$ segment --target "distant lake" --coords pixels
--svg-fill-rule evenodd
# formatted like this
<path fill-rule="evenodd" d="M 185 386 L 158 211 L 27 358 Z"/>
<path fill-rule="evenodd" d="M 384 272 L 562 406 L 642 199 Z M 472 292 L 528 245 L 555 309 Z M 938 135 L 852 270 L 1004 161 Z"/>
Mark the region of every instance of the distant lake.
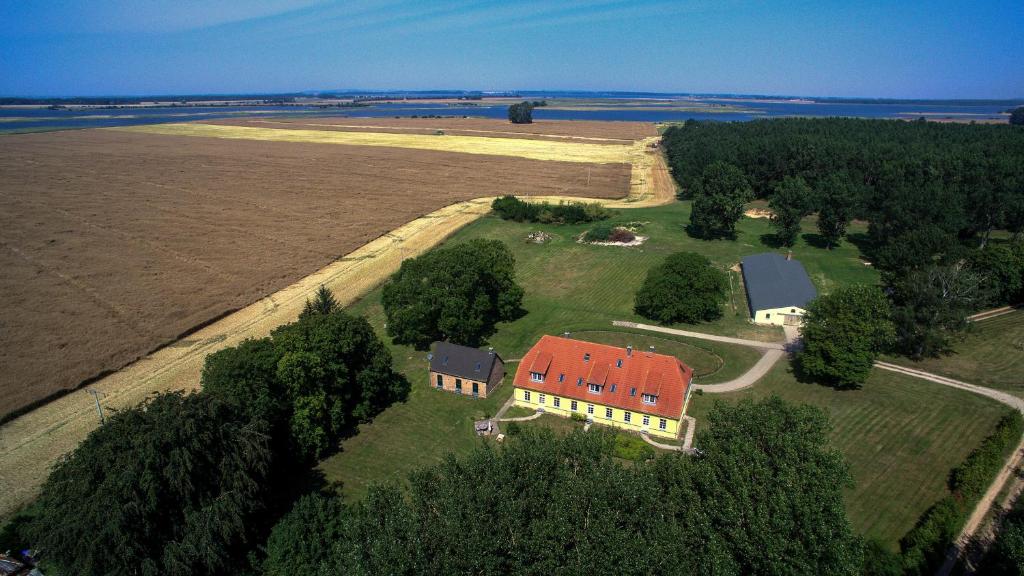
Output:
<path fill-rule="evenodd" d="M 761 118 L 800 116 L 807 117 L 916 118 L 1005 119 L 1006 104 L 988 103 L 863 103 L 710 99 L 663 101 L 647 103 L 637 99 L 625 99 L 620 106 L 610 99 L 590 100 L 583 98 L 569 109 L 535 108 L 535 119 L 665 122 L 690 120 L 743 121 Z M 467 116 L 506 119 L 506 105 L 488 105 L 485 99 L 478 105 L 470 105 L 409 102 L 382 104 L 356 108 L 322 108 L 314 106 L 233 106 L 52 110 L 44 108 L 0 108 L 0 133 L 117 126 L 172 122 L 196 121 L 237 117 L 332 116 L 367 117 L 420 116 Z M 674 110 L 670 108 L 693 108 L 697 110 Z M 699 111 L 703 107 L 710 107 L 708 112 Z"/>

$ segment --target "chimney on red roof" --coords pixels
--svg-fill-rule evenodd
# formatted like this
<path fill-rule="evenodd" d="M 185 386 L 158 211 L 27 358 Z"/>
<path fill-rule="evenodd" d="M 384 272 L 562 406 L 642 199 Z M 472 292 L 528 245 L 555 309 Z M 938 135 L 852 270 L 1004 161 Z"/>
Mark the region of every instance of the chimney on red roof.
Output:
<path fill-rule="evenodd" d="M 626 349 L 627 351 L 627 357 L 631 357 L 632 355 L 633 349 L 632 345 L 627 345 Z"/>

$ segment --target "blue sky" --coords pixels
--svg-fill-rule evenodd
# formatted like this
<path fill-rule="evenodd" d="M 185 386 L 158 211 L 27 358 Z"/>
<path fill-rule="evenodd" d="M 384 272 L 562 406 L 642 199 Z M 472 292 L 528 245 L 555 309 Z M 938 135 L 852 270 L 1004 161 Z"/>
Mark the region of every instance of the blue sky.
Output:
<path fill-rule="evenodd" d="M 736 93 L 919 98 L 1024 98 L 1024 1 L 1000 2 L 931 2 L 829 1 L 752 2 L 736 0 L 619 1 L 597 0 L 536 1 L 256 0 L 229 2 L 187 0 L 1 0 L 0 5 L 0 95 L 81 95 L 282 92 L 316 89 L 456 89 L 506 90 L 557 89 Z"/>

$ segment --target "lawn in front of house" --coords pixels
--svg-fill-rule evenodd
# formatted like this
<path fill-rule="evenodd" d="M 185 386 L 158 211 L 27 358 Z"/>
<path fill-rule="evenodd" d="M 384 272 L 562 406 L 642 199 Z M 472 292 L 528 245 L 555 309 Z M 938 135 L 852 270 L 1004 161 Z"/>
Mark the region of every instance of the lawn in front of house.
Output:
<path fill-rule="evenodd" d="M 899 539 L 910 529 L 924 511 L 947 493 L 945 486 L 950 470 L 961 463 L 993 429 L 998 419 L 1010 409 L 990 399 L 967 392 L 876 368 L 862 389 L 838 391 L 828 387 L 798 382 L 792 374 L 789 362 L 782 361 L 768 374 L 750 389 L 726 394 L 703 394 L 692 397 L 688 413 L 697 419 L 698 437 L 694 445 L 699 448 L 699 432 L 708 425 L 707 413 L 715 401 L 733 402 L 742 398 L 761 398 L 775 393 L 787 401 L 810 404 L 822 408 L 829 414 L 833 427 L 830 437 L 833 446 L 843 454 L 854 478 L 855 486 L 846 492 L 846 508 L 856 531 L 870 538 L 876 538 L 895 550 Z"/>

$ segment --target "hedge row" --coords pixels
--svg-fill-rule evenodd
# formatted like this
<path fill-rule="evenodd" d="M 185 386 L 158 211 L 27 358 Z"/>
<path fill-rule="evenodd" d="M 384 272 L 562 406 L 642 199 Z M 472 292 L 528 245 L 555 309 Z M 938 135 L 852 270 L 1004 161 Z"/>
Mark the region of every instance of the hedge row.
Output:
<path fill-rule="evenodd" d="M 944 562 L 947 548 L 957 536 L 967 517 L 1000 470 L 1006 458 L 1020 440 L 1024 425 L 1020 414 L 1015 412 L 1002 418 L 997 425 L 995 431 L 959 466 L 952 471 L 948 482 L 950 493 L 926 511 L 915 525 L 900 542 L 905 575 L 932 574 Z"/>
<path fill-rule="evenodd" d="M 497 215 L 506 220 L 511 220 L 519 222 L 530 222 L 572 224 L 588 222 L 607 219 L 611 215 L 610 211 L 598 203 L 571 202 L 554 205 L 546 202 L 540 203 L 534 203 L 522 201 L 514 196 L 509 195 L 495 199 L 492 203 L 492 208 Z"/>

